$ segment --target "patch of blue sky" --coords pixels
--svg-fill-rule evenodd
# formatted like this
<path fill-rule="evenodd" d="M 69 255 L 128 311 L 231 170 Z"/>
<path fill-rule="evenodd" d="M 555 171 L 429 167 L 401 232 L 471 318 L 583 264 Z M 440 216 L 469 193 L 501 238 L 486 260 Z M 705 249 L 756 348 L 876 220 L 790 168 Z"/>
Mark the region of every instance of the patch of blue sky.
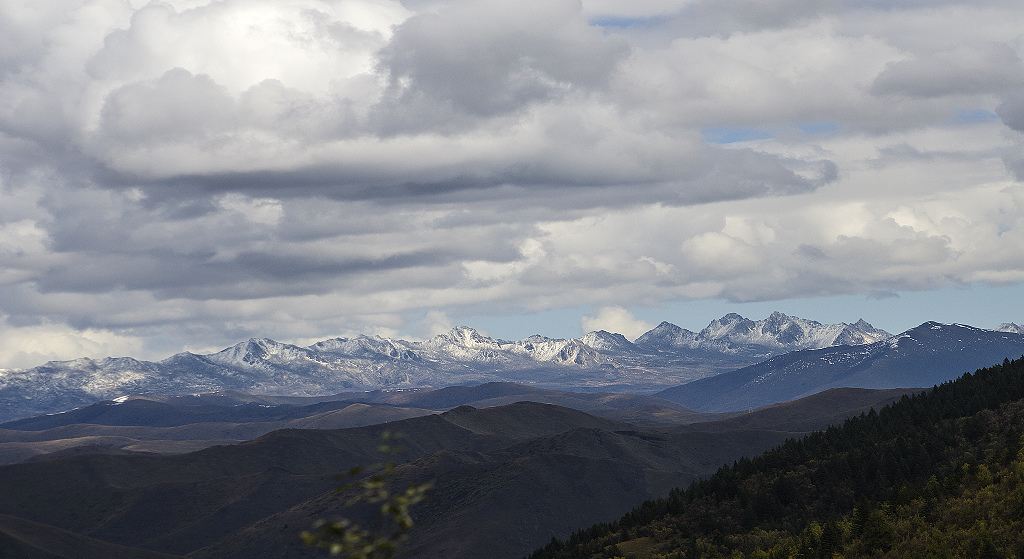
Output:
<path fill-rule="evenodd" d="M 651 18 L 653 17 L 638 18 L 606 17 L 590 20 L 591 25 L 600 27 L 625 28 L 641 27 L 650 25 L 660 20 L 660 18 Z"/>
<path fill-rule="evenodd" d="M 712 320 L 730 312 L 735 312 L 753 320 L 763 320 L 776 310 L 789 315 L 818 321 L 826 324 L 844 322 L 850 323 L 862 318 L 876 327 L 897 334 L 927 321 L 965 324 L 979 328 L 992 329 L 1004 322 L 1022 323 L 1024 316 L 1021 304 L 1024 300 L 1024 284 L 998 285 L 974 283 L 923 291 L 877 291 L 868 293 L 771 301 L 734 303 L 717 299 L 705 299 L 672 302 L 656 308 L 635 307 L 628 309 L 639 319 L 654 323 L 665 320 L 697 332 Z"/>
<path fill-rule="evenodd" d="M 954 118 L 955 120 L 965 122 L 970 122 L 985 121 L 1000 118 L 994 113 L 985 109 L 975 109 L 973 110 L 962 110 L 955 113 Z"/>
<path fill-rule="evenodd" d="M 923 291 L 899 291 L 877 290 L 869 293 L 753 302 L 731 302 L 713 298 L 670 302 L 657 307 L 627 306 L 636 318 L 654 325 L 666 321 L 696 332 L 727 313 L 734 312 L 753 320 L 762 320 L 775 311 L 828 324 L 844 322 L 851 323 L 863 318 L 876 327 L 897 334 L 929 320 L 945 323 L 959 323 L 991 330 L 1003 322 L 1024 323 L 1024 284 L 1000 285 L 973 283 Z M 582 305 L 570 307 L 533 312 L 493 313 L 470 309 L 450 309 L 449 317 L 453 324 L 474 327 L 495 338 L 507 340 L 520 340 L 534 334 L 555 338 L 569 338 L 582 336 L 581 317 L 594 314 L 600 305 Z M 409 317 L 411 326 L 424 317 L 425 312 Z M 399 337 L 414 338 L 417 333 L 401 332 Z"/>
<path fill-rule="evenodd" d="M 753 128 L 737 127 L 710 127 L 701 129 L 701 133 L 704 140 L 709 143 L 721 144 L 725 144 L 771 138 L 772 134 L 767 131 Z"/>
<path fill-rule="evenodd" d="M 481 331 L 494 338 L 512 341 L 520 340 L 535 334 L 553 338 L 566 338 L 579 337 L 581 333 L 581 318 L 585 315 L 594 315 L 595 307 L 590 304 L 532 312 L 512 312 L 501 314 L 479 309 L 450 309 L 447 315 L 454 325 L 462 325 L 471 327 Z M 415 327 L 416 323 L 425 317 L 427 313 L 423 312 L 408 316 L 410 326 Z M 412 338 L 423 333 L 411 330 L 402 334 Z"/>
<path fill-rule="evenodd" d="M 834 122 L 825 121 L 823 122 L 816 122 L 792 124 L 783 127 L 768 129 L 728 126 L 702 128 L 701 133 L 705 141 L 709 143 L 724 144 L 766 139 L 778 136 L 783 137 L 791 135 L 794 129 L 807 134 L 822 134 L 840 130 L 840 125 Z"/>

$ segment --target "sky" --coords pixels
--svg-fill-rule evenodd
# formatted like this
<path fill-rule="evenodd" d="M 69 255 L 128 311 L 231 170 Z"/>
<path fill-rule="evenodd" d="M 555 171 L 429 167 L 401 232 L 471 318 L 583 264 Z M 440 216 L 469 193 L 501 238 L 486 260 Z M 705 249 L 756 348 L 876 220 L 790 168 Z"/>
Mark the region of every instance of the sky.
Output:
<path fill-rule="evenodd" d="M 425 0 L 0 0 L 0 367 L 31 367 L 50 360 L 119 355 L 158 360 L 179 351 L 211 352 L 253 336 L 303 344 L 331 337 L 363 334 L 422 339 L 463 323 L 500 338 L 569 337 L 602 328 L 634 338 L 663 320 L 694 330 L 731 311 L 759 320 L 774 310 L 828 323 L 864 320 L 896 333 L 930 319 L 987 327 L 1024 320 L 1024 5 L 1016 0 L 522 0 L 514 2 Z"/>

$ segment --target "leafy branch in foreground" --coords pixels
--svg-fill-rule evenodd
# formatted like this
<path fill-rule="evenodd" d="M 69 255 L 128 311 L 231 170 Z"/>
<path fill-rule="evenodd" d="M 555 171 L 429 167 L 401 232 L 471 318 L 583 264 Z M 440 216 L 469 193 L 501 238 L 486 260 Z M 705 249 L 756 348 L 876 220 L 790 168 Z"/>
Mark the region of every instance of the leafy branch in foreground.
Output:
<path fill-rule="evenodd" d="M 368 476 L 340 486 L 335 491 L 341 493 L 352 493 L 345 505 L 352 506 L 358 503 L 380 504 L 376 524 L 373 529 L 367 529 L 346 518 L 328 520 L 322 519 L 314 523 L 311 530 L 302 532 L 301 537 L 307 546 L 315 546 L 329 550 L 332 555 L 340 555 L 348 559 L 391 559 L 413 525 L 410 508 L 425 499 L 432 483 L 412 484 L 403 491 L 393 492 L 390 483 L 396 468 L 393 457 L 403 449 L 391 443 L 398 436 L 385 430 L 381 435 L 382 443 L 377 449 L 388 457 L 384 462 L 352 468 L 346 475 L 350 478 L 356 478 L 367 472 L 375 472 Z"/>

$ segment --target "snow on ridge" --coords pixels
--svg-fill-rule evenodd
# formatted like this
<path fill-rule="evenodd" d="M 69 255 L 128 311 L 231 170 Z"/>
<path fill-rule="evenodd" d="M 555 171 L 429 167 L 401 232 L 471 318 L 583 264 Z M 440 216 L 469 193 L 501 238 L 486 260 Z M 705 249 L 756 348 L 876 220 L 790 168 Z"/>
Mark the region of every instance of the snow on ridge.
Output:
<path fill-rule="evenodd" d="M 1008 323 L 1003 323 L 996 327 L 994 330 L 999 332 L 1003 332 L 1020 334 L 1024 334 L 1024 326 L 1019 325 L 1013 322 Z"/>
<path fill-rule="evenodd" d="M 588 333 L 578 340 L 594 349 L 601 350 L 614 350 L 633 347 L 635 345 L 621 334 L 609 332 L 602 330 Z"/>
<path fill-rule="evenodd" d="M 581 355 L 592 353 L 592 349 L 578 339 L 553 339 L 538 335 L 534 335 L 519 341 L 498 340 L 483 335 L 473 328 L 459 325 L 447 333 L 436 336 L 415 345 L 423 356 L 441 360 L 466 360 L 470 361 L 508 363 L 518 359 L 546 362 L 572 362 L 581 363 Z M 580 344 L 591 350 L 581 348 Z"/>
<path fill-rule="evenodd" d="M 642 346 L 658 345 L 730 353 L 754 350 L 772 353 L 805 349 L 816 349 L 837 345 L 858 345 L 876 342 L 892 336 L 887 332 L 875 328 L 862 319 L 852 325 L 844 323 L 825 325 L 816 321 L 794 317 L 775 311 L 766 320 L 754 321 L 735 313 L 731 313 L 713 321 L 697 334 L 666 322 L 638 338 L 635 343 Z"/>

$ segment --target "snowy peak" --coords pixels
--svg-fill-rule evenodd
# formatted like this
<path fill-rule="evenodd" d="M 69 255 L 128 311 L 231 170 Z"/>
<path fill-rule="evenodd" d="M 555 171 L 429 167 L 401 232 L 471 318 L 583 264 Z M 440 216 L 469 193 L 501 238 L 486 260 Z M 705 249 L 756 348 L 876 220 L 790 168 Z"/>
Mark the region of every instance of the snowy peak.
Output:
<path fill-rule="evenodd" d="M 1000 332 L 1004 332 L 1020 334 L 1024 334 L 1024 326 L 1018 325 L 1015 323 L 1011 322 L 1009 323 L 1003 323 L 998 326 L 993 330 Z"/>
<path fill-rule="evenodd" d="M 863 319 L 859 319 L 855 324 L 843 324 L 844 327 L 833 341 L 831 345 L 863 345 L 877 342 L 890 338 L 892 335 L 885 331 L 874 327 Z"/>
<path fill-rule="evenodd" d="M 891 336 L 888 333 L 874 328 L 862 319 L 857 323 L 852 325 L 843 323 L 830 325 L 824 325 L 819 322 L 786 315 L 777 311 L 763 321 L 752 321 L 733 313 L 713 322 L 698 335 L 711 343 L 718 342 L 724 349 L 746 345 L 782 350 L 815 349 L 842 344 L 855 345 L 874 342 Z"/>
<path fill-rule="evenodd" d="M 735 313 L 729 313 L 721 318 L 714 320 L 698 334 L 702 339 L 712 340 L 748 336 L 752 330 L 756 327 L 756 323 Z"/>
<path fill-rule="evenodd" d="M 655 328 L 645 333 L 635 340 L 634 344 L 638 346 L 655 349 L 663 348 L 666 349 L 684 347 L 694 347 L 697 342 L 697 334 L 666 321 L 663 321 Z"/>
<path fill-rule="evenodd" d="M 256 367 L 264 365 L 271 361 L 276 362 L 289 361 L 303 358 L 308 359 L 309 350 L 289 344 L 284 344 L 268 338 L 251 338 L 214 354 L 206 356 L 209 360 L 222 365 L 246 367 Z"/>
<path fill-rule="evenodd" d="M 417 345 L 422 356 L 441 361 L 468 361 L 498 363 L 505 363 L 535 361 L 571 364 L 588 364 L 597 360 L 596 352 L 578 339 L 553 339 L 538 335 L 514 342 L 493 339 L 483 335 L 473 328 L 458 326 L 448 333 L 436 336 Z"/>
<path fill-rule="evenodd" d="M 318 342 L 310 346 L 309 349 L 319 353 L 341 355 L 371 359 L 417 360 L 421 357 L 406 346 L 404 342 L 397 341 L 377 336 L 370 337 L 362 335 L 355 338 L 335 338 Z"/>
<path fill-rule="evenodd" d="M 481 335 L 476 329 L 465 326 L 457 326 L 447 333 L 435 336 L 421 343 L 421 347 L 429 349 L 444 349 L 454 347 L 466 349 L 478 348 L 494 349 L 499 345 L 496 341 L 488 337 Z"/>
<path fill-rule="evenodd" d="M 636 346 L 627 339 L 621 334 L 608 332 L 603 330 L 588 333 L 581 338 L 580 341 L 593 349 L 601 351 L 626 351 L 635 350 Z"/>
<path fill-rule="evenodd" d="M 443 358 L 448 357 L 463 360 L 476 361 L 501 360 L 501 343 L 488 337 L 482 335 L 475 329 L 464 326 L 457 326 L 447 333 L 435 336 L 416 345 L 424 355 L 431 355 L 435 358 Z"/>
<path fill-rule="evenodd" d="M 580 365 L 582 366 L 589 365 L 599 362 L 598 352 L 578 339 L 571 339 L 566 341 L 555 355 L 548 360 L 558 363 Z"/>

